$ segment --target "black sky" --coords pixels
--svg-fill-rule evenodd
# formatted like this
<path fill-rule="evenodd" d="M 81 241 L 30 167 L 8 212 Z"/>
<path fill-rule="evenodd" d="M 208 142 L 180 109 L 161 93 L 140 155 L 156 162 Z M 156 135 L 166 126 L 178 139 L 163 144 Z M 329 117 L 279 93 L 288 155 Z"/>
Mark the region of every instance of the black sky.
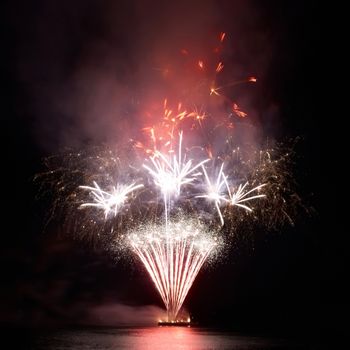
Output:
<path fill-rule="evenodd" d="M 234 43 L 227 55 L 237 75 L 256 75 L 260 78 L 254 89 L 242 93 L 242 101 L 267 135 L 281 139 L 300 135 L 295 171 L 304 200 L 315 209 L 313 216 L 304 213 L 296 221 L 296 227 L 287 227 L 272 235 L 258 234 L 255 239 L 238 242 L 226 261 L 210 268 L 199 275 L 187 299 L 187 309 L 203 324 L 229 325 L 237 330 L 283 332 L 316 332 L 323 327 L 338 327 L 337 318 L 349 300 L 345 286 L 345 249 L 322 234 L 321 195 L 321 139 L 316 111 L 317 98 L 314 94 L 316 71 L 315 41 L 318 35 L 314 20 L 316 6 L 310 1 L 177 1 L 172 3 L 156 1 L 91 1 L 11 1 L 6 6 L 4 53 L 2 67 L 4 71 L 2 120 L 4 195 L 5 211 L 1 241 L 2 295 L 1 323 L 32 327 L 78 324 L 86 317 L 86 310 L 102 305 L 129 305 L 133 306 L 154 305 L 162 307 L 161 301 L 142 272 L 124 264 L 117 264 L 102 251 L 91 249 L 81 242 L 51 232 L 43 233 L 43 218 L 47 203 L 38 202 L 32 181 L 33 175 L 42 169 L 41 158 L 68 146 L 82 147 L 87 143 L 107 142 L 116 134 L 109 131 L 121 123 L 115 116 L 126 110 L 124 101 L 143 94 L 153 78 L 149 66 L 163 62 L 172 55 L 172 48 L 195 43 L 199 52 L 209 39 L 221 31 L 226 31 Z"/>

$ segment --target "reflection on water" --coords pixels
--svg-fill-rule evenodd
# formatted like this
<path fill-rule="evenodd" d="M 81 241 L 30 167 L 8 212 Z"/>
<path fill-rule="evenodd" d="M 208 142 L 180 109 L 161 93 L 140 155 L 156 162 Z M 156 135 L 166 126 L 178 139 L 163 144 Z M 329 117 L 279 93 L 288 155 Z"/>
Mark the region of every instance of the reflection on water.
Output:
<path fill-rule="evenodd" d="M 292 346 L 281 340 L 275 340 L 263 338 L 241 336 L 230 333 L 212 331 L 196 328 L 187 328 L 156 327 L 152 328 L 107 329 L 70 330 L 57 332 L 40 336 L 36 342 L 35 349 L 58 350 L 79 349 L 83 350 L 92 349 L 103 349 L 110 350 L 115 349 L 156 350 L 160 349 L 164 350 L 201 350 L 232 349 L 249 350 L 258 349 L 262 350 L 267 349 L 296 349 L 296 343 Z"/>

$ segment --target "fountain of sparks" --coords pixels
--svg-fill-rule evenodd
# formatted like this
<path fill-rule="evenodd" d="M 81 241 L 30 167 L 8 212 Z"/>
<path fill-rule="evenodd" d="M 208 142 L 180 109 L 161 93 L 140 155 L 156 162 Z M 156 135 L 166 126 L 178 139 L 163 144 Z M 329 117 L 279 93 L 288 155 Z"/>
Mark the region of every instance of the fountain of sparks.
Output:
<path fill-rule="evenodd" d="M 217 244 L 216 239 L 206 232 L 206 228 L 202 224 L 189 220 L 180 220 L 182 221 L 168 223 L 168 225 L 151 225 L 135 231 L 127 237 L 131 246 L 136 255 L 140 258 L 157 289 L 167 309 L 168 322 L 175 321 L 178 313 L 185 299 L 187 294 L 203 264 Z"/>

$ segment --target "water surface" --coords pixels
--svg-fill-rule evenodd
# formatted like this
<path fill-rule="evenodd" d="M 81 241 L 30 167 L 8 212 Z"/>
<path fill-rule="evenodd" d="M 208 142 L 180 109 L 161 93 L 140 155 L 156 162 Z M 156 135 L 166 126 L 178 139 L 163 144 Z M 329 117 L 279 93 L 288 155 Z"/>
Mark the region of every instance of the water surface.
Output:
<path fill-rule="evenodd" d="M 151 327 L 147 328 L 124 328 L 120 329 L 112 328 L 100 328 L 64 330 L 42 334 L 36 337 L 32 349 L 45 350 L 74 350 L 78 349 L 85 350 L 89 349 L 120 350 L 126 349 L 143 350 L 210 350 L 224 350 L 229 349 L 250 350 L 261 349 L 259 350 L 272 349 L 307 349 L 304 345 L 282 339 L 277 339 L 253 336 L 245 336 L 227 332 L 223 332 L 199 328 L 173 327 Z"/>

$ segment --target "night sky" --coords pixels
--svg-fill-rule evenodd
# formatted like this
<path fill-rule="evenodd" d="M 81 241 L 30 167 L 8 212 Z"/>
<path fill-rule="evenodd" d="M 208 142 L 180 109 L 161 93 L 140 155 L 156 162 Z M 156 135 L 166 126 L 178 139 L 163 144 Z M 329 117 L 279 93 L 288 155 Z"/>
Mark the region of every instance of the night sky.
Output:
<path fill-rule="evenodd" d="M 337 329 L 342 326 L 340 317 L 348 301 L 348 291 L 345 287 L 345 248 L 336 242 L 336 232 L 322 233 L 321 195 L 324 185 L 321 170 L 321 139 L 316 111 L 315 80 L 315 42 L 318 35 L 314 19 L 316 8 L 311 1 L 177 1 L 166 5 L 158 1 L 14 1 L 8 2 L 5 13 L 5 35 L 1 60 L 4 73 L 2 113 L 2 142 L 3 205 L 7 206 L 3 214 L 1 236 L 1 323 L 21 327 L 52 327 L 84 324 L 119 324 L 124 316 L 132 323 L 138 318 L 149 320 L 162 304 L 161 300 L 142 269 L 123 262 L 116 264 L 113 258 L 100 249 L 70 237 L 57 225 L 44 231 L 45 217 L 48 203 L 36 198 L 37 189 L 32 181 L 35 174 L 43 170 L 42 158 L 68 147 L 81 148 L 89 144 L 108 142 L 118 134 L 122 121 L 117 118 L 126 110 L 125 102 L 143 94 L 155 74 L 149 67 L 172 56 L 172 49 L 195 43 L 200 52 L 208 39 L 223 31 L 229 35 L 233 49 L 227 53 L 226 59 L 238 76 L 256 75 L 259 79 L 255 86 L 239 91 L 242 102 L 254 121 L 260 124 L 265 136 L 282 140 L 299 136 L 294 171 L 299 186 L 298 190 L 309 210 L 300 212 L 293 227 L 286 226 L 277 232 L 257 232 L 255 237 L 240 237 L 225 261 L 201 271 L 184 304 L 195 320 L 202 324 L 252 332 L 291 333 L 318 333 L 323 327 Z M 102 314 L 109 309 L 115 310 L 118 319 Z M 155 88 L 147 98 L 152 98 L 158 92 Z"/>

